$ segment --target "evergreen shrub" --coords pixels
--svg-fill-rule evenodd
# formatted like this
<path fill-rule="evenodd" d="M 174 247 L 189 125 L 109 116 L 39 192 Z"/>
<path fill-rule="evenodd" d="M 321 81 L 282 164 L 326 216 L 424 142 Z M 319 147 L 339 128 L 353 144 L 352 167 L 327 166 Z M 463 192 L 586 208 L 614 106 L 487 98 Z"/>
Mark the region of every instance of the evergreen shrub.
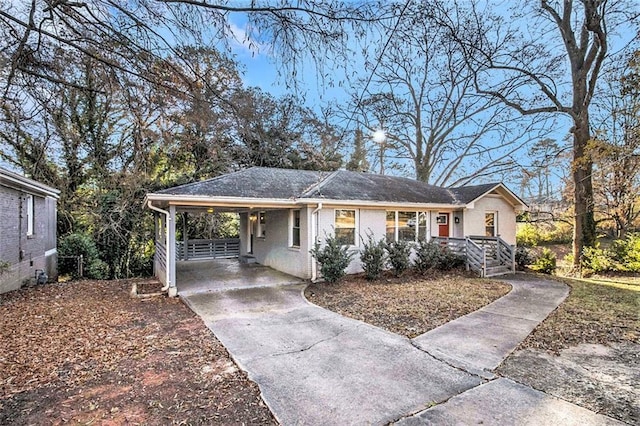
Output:
<path fill-rule="evenodd" d="M 322 247 L 318 242 L 310 252 L 312 255 L 321 265 L 320 271 L 323 277 L 327 282 L 334 283 L 338 281 L 345 275 L 345 271 L 355 254 L 348 251 L 349 247 L 341 244 L 340 240 L 333 236 L 327 235 L 325 239 L 325 245 Z"/>
<path fill-rule="evenodd" d="M 372 281 L 378 279 L 384 269 L 387 259 L 387 255 L 385 249 L 386 245 L 384 240 L 375 241 L 373 235 L 369 234 L 366 241 L 362 240 L 363 246 L 360 256 L 366 279 Z"/>

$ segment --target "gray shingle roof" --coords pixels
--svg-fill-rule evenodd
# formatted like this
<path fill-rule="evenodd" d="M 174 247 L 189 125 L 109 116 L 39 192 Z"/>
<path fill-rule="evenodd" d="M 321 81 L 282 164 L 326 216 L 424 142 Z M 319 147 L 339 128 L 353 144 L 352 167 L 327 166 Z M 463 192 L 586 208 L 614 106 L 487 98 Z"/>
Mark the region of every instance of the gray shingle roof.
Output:
<path fill-rule="evenodd" d="M 303 198 L 320 198 L 336 200 L 358 200 L 367 201 L 419 203 L 450 204 L 454 202 L 453 196 L 447 189 L 430 185 L 411 179 L 400 177 L 339 170 L 335 172 L 323 182 L 306 193 Z"/>
<path fill-rule="evenodd" d="M 449 189 L 431 185 L 411 179 L 401 177 L 346 171 L 325 172 L 272 168 L 254 167 L 207 180 L 183 185 L 159 191 L 158 194 L 181 196 L 230 197 L 264 199 L 315 199 L 405 203 L 463 205 L 476 199 L 500 184 L 494 183 L 454 188 Z"/>
<path fill-rule="evenodd" d="M 457 201 L 463 204 L 466 204 L 473 201 L 479 197 L 494 189 L 496 187 L 500 185 L 500 183 L 497 183 L 493 183 L 483 184 L 458 187 L 450 189 Z"/>
<path fill-rule="evenodd" d="M 297 198 L 311 187 L 319 182 L 330 173 L 324 172 L 270 168 L 254 167 L 233 173 L 220 176 L 211 179 L 179 186 L 160 191 L 157 193 L 173 195 L 221 197 L 235 197 L 288 199 Z"/>

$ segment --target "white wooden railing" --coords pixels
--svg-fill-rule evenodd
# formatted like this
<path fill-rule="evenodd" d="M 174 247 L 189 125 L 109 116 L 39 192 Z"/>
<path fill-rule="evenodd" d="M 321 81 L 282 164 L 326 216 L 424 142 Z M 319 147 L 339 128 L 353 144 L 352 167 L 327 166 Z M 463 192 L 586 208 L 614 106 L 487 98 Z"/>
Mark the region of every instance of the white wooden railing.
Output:
<path fill-rule="evenodd" d="M 486 269 L 487 263 L 486 254 L 486 250 L 474 241 L 468 238 L 466 240 L 466 262 L 467 270 L 471 270 L 477 272 L 482 277 L 486 277 Z"/>

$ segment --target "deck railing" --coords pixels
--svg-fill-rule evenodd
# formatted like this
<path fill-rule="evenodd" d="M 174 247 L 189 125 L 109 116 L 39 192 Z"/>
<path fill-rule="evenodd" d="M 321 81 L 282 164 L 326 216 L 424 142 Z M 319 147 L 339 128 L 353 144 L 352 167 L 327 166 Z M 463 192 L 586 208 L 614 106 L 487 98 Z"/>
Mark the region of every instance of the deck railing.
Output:
<path fill-rule="evenodd" d="M 498 274 L 497 270 L 514 273 L 515 271 L 515 249 L 499 237 L 470 236 L 465 238 L 441 237 L 432 237 L 432 240 L 447 246 L 451 250 L 455 253 L 465 258 L 467 270 L 472 270 L 478 273 L 482 278 L 491 274 Z"/>
<path fill-rule="evenodd" d="M 487 263 L 486 254 L 486 250 L 471 239 L 467 238 L 466 241 L 466 262 L 467 270 L 471 270 L 477 272 L 482 277 L 486 276 L 486 269 Z"/>
<path fill-rule="evenodd" d="M 177 260 L 211 259 L 222 258 L 231 258 L 238 257 L 240 252 L 240 238 L 232 238 L 230 239 L 197 239 L 184 241 L 177 242 L 176 247 Z"/>
<path fill-rule="evenodd" d="M 166 248 L 163 242 L 157 239 L 155 244 L 154 267 L 154 273 L 157 278 L 164 284 L 166 284 L 166 270 L 167 266 L 166 257 Z"/>

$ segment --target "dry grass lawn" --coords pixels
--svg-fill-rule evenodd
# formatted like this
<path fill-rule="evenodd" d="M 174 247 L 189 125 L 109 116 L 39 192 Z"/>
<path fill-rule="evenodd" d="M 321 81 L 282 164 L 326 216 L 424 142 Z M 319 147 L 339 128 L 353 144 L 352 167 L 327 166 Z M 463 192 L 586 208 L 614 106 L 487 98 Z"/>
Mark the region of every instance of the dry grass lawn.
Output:
<path fill-rule="evenodd" d="M 533 332 L 520 346 L 520 348 L 537 348 L 557 353 L 559 350 L 582 343 L 595 344 L 604 344 L 628 342 L 640 343 L 640 285 L 629 282 L 627 284 L 599 282 L 589 280 L 563 279 L 561 280 L 571 287 L 571 292 L 565 301 L 542 323 Z"/>
<path fill-rule="evenodd" d="M 310 285 L 305 292 L 307 299 L 313 303 L 348 317 L 363 321 L 368 323 L 411 338 L 415 337 L 454 319 L 474 311 L 508 293 L 512 286 L 499 281 L 478 279 L 463 273 L 453 272 L 426 276 L 408 275 L 398 278 L 388 276 L 378 281 L 371 282 L 366 280 L 361 276 L 349 276 L 337 284 L 318 283 Z"/>

